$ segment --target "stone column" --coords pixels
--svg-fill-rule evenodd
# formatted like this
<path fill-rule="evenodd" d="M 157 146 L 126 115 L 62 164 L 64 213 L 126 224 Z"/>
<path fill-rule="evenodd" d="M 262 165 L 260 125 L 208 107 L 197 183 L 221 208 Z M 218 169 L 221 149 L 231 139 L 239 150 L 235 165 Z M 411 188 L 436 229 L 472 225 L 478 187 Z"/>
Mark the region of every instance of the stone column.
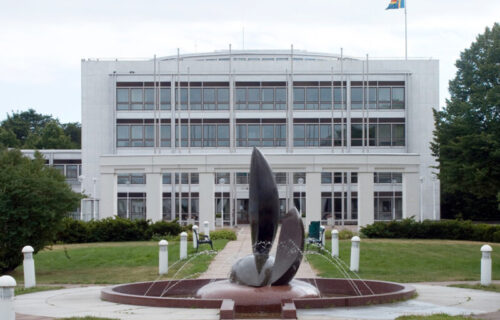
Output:
<path fill-rule="evenodd" d="M 307 172 L 306 175 L 305 191 L 306 193 L 306 225 L 304 226 L 307 230 L 309 225 L 311 221 L 321 221 L 321 172 Z"/>
<path fill-rule="evenodd" d="M 153 222 L 162 220 L 163 216 L 162 209 L 162 200 L 163 196 L 162 191 L 162 173 L 146 173 L 146 219 L 152 220 Z"/>
<path fill-rule="evenodd" d="M 99 210 L 99 217 L 104 218 L 111 217 L 117 215 L 117 177 L 115 173 L 101 173 L 100 183 L 101 183 L 100 193 Z"/>
<path fill-rule="evenodd" d="M 215 189 L 214 180 L 214 173 L 203 173 L 199 172 L 199 204 L 200 210 L 199 217 L 199 221 L 208 221 L 211 230 L 214 230 L 215 224 L 215 212 L 214 187 Z"/>
<path fill-rule="evenodd" d="M 414 216 L 418 220 L 420 216 L 420 201 L 419 192 L 420 186 L 419 173 L 403 173 L 402 188 L 402 202 L 403 210 L 402 214 L 403 218 L 408 218 Z"/>
<path fill-rule="evenodd" d="M 374 223 L 374 181 L 373 172 L 358 172 L 358 228 L 366 225 Z"/>

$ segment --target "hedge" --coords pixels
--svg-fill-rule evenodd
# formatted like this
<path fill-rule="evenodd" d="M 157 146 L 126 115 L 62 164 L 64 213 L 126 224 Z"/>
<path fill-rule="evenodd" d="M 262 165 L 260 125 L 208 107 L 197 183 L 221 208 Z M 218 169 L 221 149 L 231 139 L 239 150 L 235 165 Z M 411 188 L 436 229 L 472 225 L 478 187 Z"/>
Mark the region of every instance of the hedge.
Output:
<path fill-rule="evenodd" d="M 154 223 L 144 220 L 132 220 L 116 217 L 86 222 L 69 218 L 65 218 L 62 224 L 62 228 L 58 231 L 56 241 L 62 243 L 77 243 L 100 242 L 129 241 L 147 241 L 152 239 L 177 237 L 183 231 L 189 232 L 193 225 L 181 226 L 175 221 L 170 222 L 160 221 Z"/>
<path fill-rule="evenodd" d="M 488 242 L 500 242 L 500 225 L 477 224 L 470 221 L 454 220 L 442 220 L 440 221 L 426 220 L 422 222 L 418 222 L 410 218 L 399 221 L 378 222 L 361 228 L 361 233 L 369 238 L 396 238 L 419 239 L 437 239 L 460 240 L 464 240 Z"/>

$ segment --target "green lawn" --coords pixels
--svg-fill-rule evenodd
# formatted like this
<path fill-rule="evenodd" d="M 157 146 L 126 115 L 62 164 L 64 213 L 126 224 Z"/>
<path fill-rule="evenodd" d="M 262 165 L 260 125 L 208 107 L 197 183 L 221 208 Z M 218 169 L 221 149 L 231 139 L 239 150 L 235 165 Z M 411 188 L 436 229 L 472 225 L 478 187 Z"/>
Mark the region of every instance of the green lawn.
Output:
<path fill-rule="evenodd" d="M 40 252 L 34 256 L 37 279 L 37 283 L 44 284 L 55 284 L 59 283 L 72 284 L 108 284 L 154 280 L 158 278 L 158 242 L 121 242 L 119 243 L 105 243 L 61 245 L 54 246 L 51 250 L 47 249 Z M 169 242 L 168 250 L 169 254 L 169 273 L 161 278 L 185 278 L 190 277 L 206 270 L 214 255 L 201 254 L 191 259 L 192 255 L 195 251 L 192 247 L 192 242 L 188 243 L 188 259 L 177 263 L 179 259 L 179 242 Z M 23 279 L 22 265 L 11 274 L 20 283 Z M 214 240 L 214 250 L 221 250 L 226 244 L 228 240 Z M 199 251 L 210 249 L 210 246 L 203 245 Z"/>
<path fill-rule="evenodd" d="M 433 314 L 435 315 L 423 316 L 410 315 L 408 316 L 401 316 L 395 319 L 396 320 L 480 320 L 480 319 L 468 317 L 466 316 L 452 316 L 444 314 Z"/>
<path fill-rule="evenodd" d="M 360 246 L 361 251 L 359 276 L 364 279 L 374 279 L 403 282 L 444 281 L 473 280 L 480 280 L 480 261 L 481 257 L 480 248 L 484 243 L 465 241 L 429 240 L 372 239 L 362 239 Z M 343 277 L 333 264 L 322 257 L 314 254 L 308 254 L 307 258 L 313 267 L 321 277 Z M 340 257 L 348 266 L 350 262 L 350 240 L 340 241 Z M 500 244 L 491 244 L 493 248 L 492 257 L 493 261 L 500 261 Z M 493 263 L 493 275 L 496 279 L 500 279 L 500 263 Z M 329 239 L 326 244 L 327 250 L 331 250 L 331 242 Z M 310 250 L 316 250 L 311 245 Z"/>
<path fill-rule="evenodd" d="M 500 292 L 500 285 L 494 284 L 488 285 L 490 286 L 485 286 L 478 284 L 454 284 L 448 286 L 453 287 L 463 288 L 480 290 L 496 292 Z"/>

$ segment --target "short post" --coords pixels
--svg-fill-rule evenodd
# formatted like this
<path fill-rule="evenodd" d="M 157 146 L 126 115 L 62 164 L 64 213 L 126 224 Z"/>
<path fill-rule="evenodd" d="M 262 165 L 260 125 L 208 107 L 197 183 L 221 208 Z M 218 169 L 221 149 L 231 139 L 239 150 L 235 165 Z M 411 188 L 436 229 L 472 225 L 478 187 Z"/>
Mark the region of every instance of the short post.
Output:
<path fill-rule="evenodd" d="M 14 278 L 8 275 L 0 277 L 0 314 L 2 320 L 15 320 L 14 301 L 14 289 L 16 285 L 16 282 Z"/>
<path fill-rule="evenodd" d="M 33 256 L 34 249 L 30 246 L 27 246 L 23 247 L 22 252 L 24 256 L 23 266 L 24 272 L 24 287 L 27 288 L 36 287 L 35 266 Z"/>
<path fill-rule="evenodd" d="M 209 223 L 208 221 L 204 221 L 204 234 L 208 236 L 209 238 L 210 236 L 209 231 L 210 231 L 209 227 Z"/>
<path fill-rule="evenodd" d="M 198 226 L 194 225 L 193 225 L 192 229 L 193 233 L 192 238 L 193 244 L 193 248 L 195 248 L 196 249 L 198 245 L 196 238 L 198 235 L 199 237 L 198 230 Z"/>
<path fill-rule="evenodd" d="M 187 234 L 186 232 L 182 232 L 180 235 L 180 258 L 181 260 L 187 258 Z"/>
<path fill-rule="evenodd" d="M 162 239 L 159 243 L 159 273 L 160 275 L 167 274 L 168 272 L 168 241 Z"/>
<path fill-rule="evenodd" d="M 334 229 L 331 234 L 332 238 L 331 238 L 332 256 L 333 257 L 339 257 L 339 241 L 338 230 Z"/>
<path fill-rule="evenodd" d="M 481 280 L 480 284 L 483 286 L 487 286 L 491 285 L 492 281 L 492 262 L 491 257 L 492 247 L 489 245 L 483 245 L 481 248 L 482 255 L 481 264 Z"/>
<path fill-rule="evenodd" d="M 358 272 L 359 270 L 360 250 L 360 239 L 358 236 L 354 236 L 351 240 L 352 243 L 351 248 L 350 266 L 350 270 L 354 272 Z"/>
<path fill-rule="evenodd" d="M 324 246 L 326 245 L 325 238 L 326 240 L 326 236 L 325 227 L 324 226 L 320 226 L 320 230 L 322 235 L 321 243 L 323 247 Z"/>

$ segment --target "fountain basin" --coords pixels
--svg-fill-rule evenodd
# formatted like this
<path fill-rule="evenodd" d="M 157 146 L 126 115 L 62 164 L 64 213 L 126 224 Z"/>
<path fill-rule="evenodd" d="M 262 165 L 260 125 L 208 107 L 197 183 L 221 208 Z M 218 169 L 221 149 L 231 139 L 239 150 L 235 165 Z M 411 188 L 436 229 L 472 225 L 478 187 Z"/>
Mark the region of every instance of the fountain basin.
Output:
<path fill-rule="evenodd" d="M 408 285 L 385 281 L 369 280 L 356 280 L 324 278 L 315 278 L 313 279 L 297 279 L 292 282 L 304 283 L 307 289 L 312 287 L 319 292 L 319 296 L 310 296 L 307 290 L 295 296 L 279 296 L 280 291 L 285 292 L 294 290 L 280 288 L 285 286 L 268 287 L 258 288 L 230 285 L 241 287 L 236 290 L 245 293 L 245 299 L 237 299 L 233 290 L 225 294 L 212 295 L 210 290 L 202 296 L 203 287 L 222 286 L 228 279 L 197 279 L 131 283 L 104 288 L 101 292 L 101 299 L 112 302 L 126 304 L 157 307 L 184 308 L 221 308 L 223 301 L 230 301 L 235 313 L 283 312 L 285 304 L 288 308 L 291 302 L 295 309 L 324 308 L 368 305 L 388 303 L 412 298 L 415 294 L 415 289 Z M 263 304 L 259 296 L 263 292 L 274 298 Z"/>

